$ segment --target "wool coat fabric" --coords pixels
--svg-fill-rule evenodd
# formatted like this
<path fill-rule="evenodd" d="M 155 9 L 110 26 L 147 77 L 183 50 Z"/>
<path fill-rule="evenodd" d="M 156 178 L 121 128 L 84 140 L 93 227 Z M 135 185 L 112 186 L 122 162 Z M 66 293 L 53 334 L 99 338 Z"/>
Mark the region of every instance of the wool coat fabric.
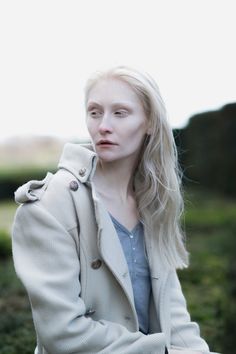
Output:
<path fill-rule="evenodd" d="M 66 144 L 56 174 L 48 173 L 43 181 L 31 181 L 20 187 L 15 194 L 16 201 L 21 204 L 16 213 L 12 233 L 13 256 L 16 273 L 23 283 L 29 296 L 37 338 L 36 354 L 111 354 L 153 353 L 164 354 L 166 348 L 191 348 L 209 354 L 209 349 L 205 341 L 200 337 L 198 324 L 191 322 L 179 281 L 175 269 L 167 269 L 161 264 L 158 252 L 153 245 L 154 235 L 146 236 L 146 246 L 151 274 L 152 296 L 150 303 L 150 335 L 145 335 L 139 331 L 137 315 L 135 308 L 132 287 L 127 264 L 121 245 L 109 215 L 96 193 L 92 180 L 97 161 L 96 153 L 90 148 L 76 144 Z"/>

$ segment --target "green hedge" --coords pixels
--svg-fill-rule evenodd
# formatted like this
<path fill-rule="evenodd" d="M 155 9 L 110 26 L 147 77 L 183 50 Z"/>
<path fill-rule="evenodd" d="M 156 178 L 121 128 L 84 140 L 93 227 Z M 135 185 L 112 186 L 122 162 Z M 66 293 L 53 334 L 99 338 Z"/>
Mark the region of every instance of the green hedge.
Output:
<path fill-rule="evenodd" d="M 5 230 L 0 229 L 0 259 L 6 258 L 10 256 L 11 256 L 12 252 L 11 241 L 10 234 Z"/>
<path fill-rule="evenodd" d="M 14 198 L 14 193 L 18 187 L 30 180 L 39 180 L 43 179 L 48 171 L 55 172 L 55 168 L 45 167 L 22 166 L 21 168 L 1 169 L 0 174 L 0 200 L 9 199 Z"/>
<path fill-rule="evenodd" d="M 206 112 L 194 115 L 190 120 L 186 128 L 175 130 L 174 133 L 179 152 L 180 160 L 184 172 L 186 184 L 190 182 L 200 186 L 209 188 L 217 193 L 221 192 L 227 195 L 232 195 L 236 196 L 236 170 L 235 166 L 236 146 L 236 103 L 226 105 L 219 110 Z"/>

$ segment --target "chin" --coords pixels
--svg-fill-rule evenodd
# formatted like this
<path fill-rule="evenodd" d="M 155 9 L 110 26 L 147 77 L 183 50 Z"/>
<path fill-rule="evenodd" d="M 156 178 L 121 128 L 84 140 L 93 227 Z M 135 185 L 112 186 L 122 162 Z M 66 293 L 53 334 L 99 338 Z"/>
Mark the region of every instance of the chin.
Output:
<path fill-rule="evenodd" d="M 113 154 L 105 153 L 97 152 L 97 157 L 98 155 L 99 160 L 106 162 L 113 162 L 120 159 L 120 157 L 118 156 L 114 156 Z"/>

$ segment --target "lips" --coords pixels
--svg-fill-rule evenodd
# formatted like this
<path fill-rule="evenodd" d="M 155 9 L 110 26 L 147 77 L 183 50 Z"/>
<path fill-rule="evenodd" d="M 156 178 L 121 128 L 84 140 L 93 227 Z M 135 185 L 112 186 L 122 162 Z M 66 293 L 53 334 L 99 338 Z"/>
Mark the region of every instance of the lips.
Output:
<path fill-rule="evenodd" d="M 118 145 L 113 142 L 108 140 L 103 139 L 99 141 L 98 141 L 97 145 L 101 146 L 106 145 Z"/>

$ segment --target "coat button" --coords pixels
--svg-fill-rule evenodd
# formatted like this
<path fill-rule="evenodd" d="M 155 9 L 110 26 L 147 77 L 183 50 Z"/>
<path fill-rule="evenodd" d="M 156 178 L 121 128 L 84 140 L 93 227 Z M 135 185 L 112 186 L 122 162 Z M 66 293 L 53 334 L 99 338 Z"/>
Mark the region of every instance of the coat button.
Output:
<path fill-rule="evenodd" d="M 103 262 L 99 259 L 94 260 L 91 264 L 91 267 L 94 269 L 99 269 L 101 267 L 102 263 Z"/>
<path fill-rule="evenodd" d="M 71 181 L 69 185 L 70 189 L 74 191 L 78 190 L 79 186 L 78 182 L 74 180 L 72 181 Z"/>
<path fill-rule="evenodd" d="M 79 170 L 79 174 L 81 177 L 85 176 L 86 172 L 86 168 L 82 168 Z"/>
<path fill-rule="evenodd" d="M 91 315 L 92 315 L 97 311 L 91 308 L 90 309 L 89 308 L 85 314 L 86 316 Z"/>

